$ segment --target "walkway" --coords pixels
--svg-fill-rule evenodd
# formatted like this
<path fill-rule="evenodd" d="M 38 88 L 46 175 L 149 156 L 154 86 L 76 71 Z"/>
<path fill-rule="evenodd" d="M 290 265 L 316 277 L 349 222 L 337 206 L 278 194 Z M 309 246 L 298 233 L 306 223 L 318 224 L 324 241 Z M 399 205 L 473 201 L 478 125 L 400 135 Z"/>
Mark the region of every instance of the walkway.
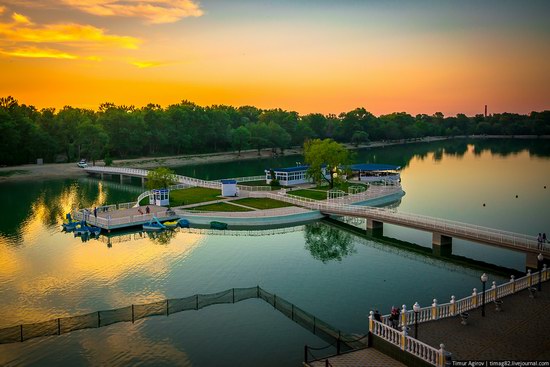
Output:
<path fill-rule="evenodd" d="M 467 325 L 462 325 L 460 316 L 419 324 L 418 339 L 438 349 L 440 343 L 445 344 L 445 349 L 451 352 L 454 360 L 550 360 L 550 283 L 544 283 L 542 292 L 537 293 L 535 298 L 530 298 L 528 290 L 524 290 L 504 298 L 503 311 L 496 313 L 494 303 L 486 304 L 486 316 L 482 319 L 480 308 L 470 311 Z"/>
<path fill-rule="evenodd" d="M 309 362 L 306 366 L 315 367 L 326 367 L 326 359 L 330 363 L 327 365 L 334 367 L 401 367 L 405 367 L 405 365 L 397 361 L 373 348 L 367 348 L 320 360 L 313 362 Z"/>

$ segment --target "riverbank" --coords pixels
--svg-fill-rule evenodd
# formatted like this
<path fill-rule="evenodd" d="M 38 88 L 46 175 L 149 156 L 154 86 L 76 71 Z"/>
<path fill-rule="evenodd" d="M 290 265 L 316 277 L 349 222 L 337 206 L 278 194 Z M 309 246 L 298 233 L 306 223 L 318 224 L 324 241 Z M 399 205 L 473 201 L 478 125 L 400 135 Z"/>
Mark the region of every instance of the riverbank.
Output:
<path fill-rule="evenodd" d="M 257 149 L 241 151 L 240 155 L 235 152 L 212 153 L 191 155 L 170 156 L 164 157 L 127 159 L 114 161 L 113 166 L 150 169 L 161 166 L 171 167 L 226 162 L 238 160 L 251 160 L 269 158 L 273 157 L 272 149 L 262 149 L 259 154 Z M 72 178 L 82 176 L 86 173 L 74 163 L 55 163 L 39 165 L 32 164 L 0 168 L 0 182 L 5 182 L 62 178 Z M 418 139 L 390 141 L 378 141 L 356 146 L 351 144 L 343 144 L 349 149 L 374 148 L 395 145 L 431 142 L 452 139 L 452 137 L 427 137 Z M 506 139 L 510 138 L 517 139 L 536 139 L 538 136 L 486 136 L 478 135 L 476 136 L 458 136 L 453 138 Z M 302 147 L 296 147 L 285 150 L 285 156 L 302 154 Z M 105 162 L 98 160 L 95 165 L 103 166 Z M 542 139 L 550 139 L 550 136 L 541 136 Z"/>

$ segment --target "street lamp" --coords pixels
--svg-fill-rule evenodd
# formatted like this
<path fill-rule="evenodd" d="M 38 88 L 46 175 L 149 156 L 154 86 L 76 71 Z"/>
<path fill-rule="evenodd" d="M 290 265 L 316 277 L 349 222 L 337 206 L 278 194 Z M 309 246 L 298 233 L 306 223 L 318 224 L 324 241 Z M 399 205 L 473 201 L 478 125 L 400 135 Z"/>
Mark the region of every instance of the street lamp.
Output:
<path fill-rule="evenodd" d="M 542 254 L 540 252 L 538 256 L 537 255 L 538 265 L 538 286 L 537 288 L 540 293 L 541 290 L 541 281 L 542 265 L 544 258 Z"/>
<path fill-rule="evenodd" d="M 413 306 L 413 310 L 415 315 L 415 333 L 414 338 L 417 339 L 418 337 L 418 314 L 421 308 L 417 301 Z"/>
<path fill-rule="evenodd" d="M 482 317 L 485 317 L 485 288 L 488 277 L 486 273 L 485 274 L 484 272 L 480 278 L 482 283 Z"/>

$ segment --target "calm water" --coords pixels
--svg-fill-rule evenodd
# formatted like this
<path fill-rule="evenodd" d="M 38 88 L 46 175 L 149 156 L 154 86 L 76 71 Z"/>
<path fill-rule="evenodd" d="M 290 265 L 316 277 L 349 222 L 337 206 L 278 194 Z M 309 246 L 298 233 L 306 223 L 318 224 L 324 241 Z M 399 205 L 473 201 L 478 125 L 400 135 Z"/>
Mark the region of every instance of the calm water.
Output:
<path fill-rule="evenodd" d="M 111 248 L 100 240 L 84 241 L 59 231 L 63 216 L 72 207 L 131 201 L 141 193 L 141 187 L 82 179 L 78 180 L 59 180 L 0 185 L 0 197 L 3 208 L 0 213 L 0 327 L 190 295 L 258 285 L 292 302 L 334 326 L 347 332 L 364 333 L 367 328 L 367 313 L 374 307 L 386 313 L 392 305 L 419 303 L 426 306 L 434 298 L 446 303 L 452 294 L 462 298 L 480 285 L 479 276 L 485 270 L 499 283 L 505 279 L 501 272 L 468 266 L 407 250 L 407 245 L 394 246 L 388 238 L 382 241 L 365 238 L 319 223 L 289 229 L 288 233 L 260 236 L 200 235 L 181 231 L 164 240 L 136 235 L 132 240 L 119 242 L 113 238 Z M 201 310 L 76 332 L 57 337 L 40 338 L 17 344 L 0 345 L 0 365 L 135 365 L 233 366 L 238 365 L 301 365 L 304 344 L 319 346 L 326 344 L 286 318 L 263 301 L 250 300 L 231 305 L 216 305 Z M 356 161 L 401 164 L 404 195 L 397 210 L 452 219 L 526 233 L 550 232 L 548 209 L 550 205 L 550 154 L 546 141 L 455 141 L 392 147 L 360 151 Z M 248 161 L 196 167 L 182 167 L 177 172 L 210 179 L 261 174 L 268 167 L 293 165 L 301 157 L 285 157 L 272 161 Z M 524 255 L 461 241 L 454 241 L 453 253 L 508 268 L 524 270 Z M 432 235 L 386 225 L 383 235 L 429 247 Z"/>

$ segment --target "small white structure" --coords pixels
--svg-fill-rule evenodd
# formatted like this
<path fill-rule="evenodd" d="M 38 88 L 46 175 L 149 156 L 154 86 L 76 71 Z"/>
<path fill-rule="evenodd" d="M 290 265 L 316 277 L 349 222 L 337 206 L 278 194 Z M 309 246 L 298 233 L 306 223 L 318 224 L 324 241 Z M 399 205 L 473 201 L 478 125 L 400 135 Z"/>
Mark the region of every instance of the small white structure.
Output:
<path fill-rule="evenodd" d="M 169 190 L 167 189 L 155 189 L 151 191 L 151 195 L 149 196 L 149 200 L 151 205 L 164 206 L 169 206 Z"/>
<path fill-rule="evenodd" d="M 225 197 L 233 197 L 237 196 L 237 180 L 226 179 L 225 180 L 221 180 L 222 186 L 222 196 Z"/>

